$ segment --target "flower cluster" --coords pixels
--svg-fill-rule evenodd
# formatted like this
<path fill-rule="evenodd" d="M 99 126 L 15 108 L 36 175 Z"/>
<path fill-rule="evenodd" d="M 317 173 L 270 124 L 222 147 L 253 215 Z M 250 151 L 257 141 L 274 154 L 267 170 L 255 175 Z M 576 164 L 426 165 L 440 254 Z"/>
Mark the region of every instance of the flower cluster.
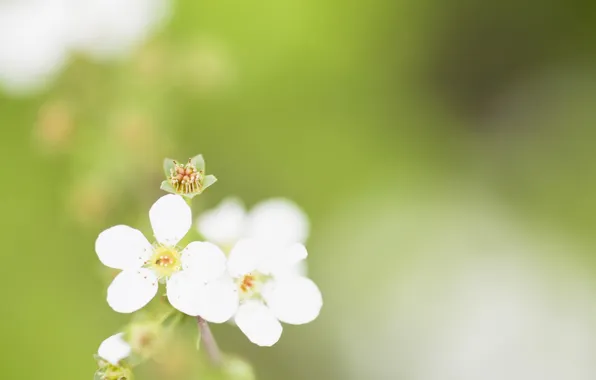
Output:
<path fill-rule="evenodd" d="M 305 324 L 315 319 L 318 315 L 322 305 L 321 293 L 315 283 L 303 275 L 305 270 L 304 263 L 307 253 L 304 243 L 308 235 L 309 226 L 307 218 L 297 206 L 285 199 L 273 199 L 260 203 L 247 213 L 241 202 L 236 199 L 226 199 L 217 208 L 206 212 L 197 219 L 197 226 L 202 235 L 224 248 L 231 247 L 228 257 L 226 273 L 208 288 L 222 300 L 228 300 L 236 306 L 234 320 L 238 326 L 253 343 L 263 346 L 269 346 L 277 342 L 282 332 L 280 321 L 290 324 Z"/>
<path fill-rule="evenodd" d="M 281 322 L 298 325 L 313 321 L 319 314 L 323 302 L 318 286 L 304 274 L 307 251 L 304 245 L 309 229 L 307 217 L 293 202 L 282 199 L 273 199 L 260 203 L 248 213 L 237 199 L 226 199 L 215 209 L 204 212 L 196 221 L 196 229 L 191 229 L 193 220 L 189 202 L 192 197 L 201 193 L 206 188 L 203 156 L 197 156 L 184 165 L 168 159 L 164 166 L 167 178 L 162 185 L 162 189 L 174 193 L 160 197 L 149 210 L 149 218 L 154 236 L 149 240 L 137 229 L 122 224 L 107 229 L 99 234 L 95 246 L 100 261 L 108 267 L 120 270 L 107 289 L 107 302 L 111 308 L 120 313 L 132 313 L 146 306 L 156 295 L 162 283 L 168 303 L 177 311 L 212 323 L 234 322 L 250 341 L 260 346 L 271 346 L 279 340 L 282 332 Z M 103 342 L 98 354 L 105 362 L 107 370 L 119 369 L 118 363 L 130 353 L 130 346 L 122 340 L 122 335 L 116 335 Z M 192 241 L 184 246 L 180 243 L 186 236 L 198 233 L 204 237 L 204 241 Z"/>

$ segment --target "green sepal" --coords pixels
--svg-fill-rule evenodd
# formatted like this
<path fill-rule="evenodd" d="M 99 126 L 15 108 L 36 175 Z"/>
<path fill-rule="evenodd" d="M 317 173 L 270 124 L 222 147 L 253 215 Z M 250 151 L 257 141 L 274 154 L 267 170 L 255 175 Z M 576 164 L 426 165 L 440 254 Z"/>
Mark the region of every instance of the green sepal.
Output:
<path fill-rule="evenodd" d="M 202 191 L 203 191 L 210 186 L 214 184 L 217 180 L 217 178 L 213 175 L 206 175 L 204 179 L 202 185 Z"/>
<path fill-rule="evenodd" d="M 193 193 L 182 194 L 178 194 L 188 199 L 192 199 L 196 196 L 202 193 L 200 192 L 191 192 Z"/>
<path fill-rule="evenodd" d="M 200 171 L 204 172 L 205 170 L 205 162 L 203 157 L 202 154 L 201 154 L 194 156 L 190 161 L 192 165 L 194 165 L 197 170 Z"/>
<path fill-rule="evenodd" d="M 106 360 L 101 357 L 97 354 L 94 354 L 93 356 L 99 368 L 104 368 L 106 367 L 111 364 Z"/>
<path fill-rule="evenodd" d="M 160 189 L 170 193 L 177 194 L 177 193 L 171 184 L 168 180 L 164 180 L 161 184 Z"/>
<path fill-rule="evenodd" d="M 94 375 L 94 380 L 104 380 L 104 375 L 102 371 L 101 370 L 97 370 Z"/>
<path fill-rule="evenodd" d="M 166 178 L 169 178 L 171 174 L 171 168 L 172 170 L 175 166 L 175 160 L 170 158 L 165 158 L 163 164 L 163 168 Z"/>

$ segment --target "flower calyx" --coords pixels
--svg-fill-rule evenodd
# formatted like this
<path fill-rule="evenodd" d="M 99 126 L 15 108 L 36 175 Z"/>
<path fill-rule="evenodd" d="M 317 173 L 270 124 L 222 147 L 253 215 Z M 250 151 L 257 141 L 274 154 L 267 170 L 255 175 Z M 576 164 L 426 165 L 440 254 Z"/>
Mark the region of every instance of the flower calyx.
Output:
<path fill-rule="evenodd" d="M 215 176 L 205 174 L 205 161 L 201 154 L 189 159 L 187 163 L 181 163 L 173 159 L 165 158 L 163 168 L 167 179 L 161 183 L 161 189 L 168 192 L 181 195 L 182 196 L 191 199 L 197 195 L 201 194 L 205 189 L 217 181 Z"/>

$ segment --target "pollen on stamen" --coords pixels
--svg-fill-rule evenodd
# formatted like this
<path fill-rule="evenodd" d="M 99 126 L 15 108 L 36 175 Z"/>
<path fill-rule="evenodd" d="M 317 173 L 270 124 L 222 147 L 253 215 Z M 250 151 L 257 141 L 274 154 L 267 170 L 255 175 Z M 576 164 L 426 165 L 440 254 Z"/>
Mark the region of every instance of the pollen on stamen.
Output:
<path fill-rule="evenodd" d="M 167 267 L 171 264 L 173 264 L 174 260 L 171 256 L 169 256 L 161 255 L 155 262 L 155 264 L 163 267 Z"/>
<path fill-rule="evenodd" d="M 156 244 L 154 248 L 154 252 L 145 265 L 145 267 L 153 271 L 159 279 L 167 278 L 177 272 L 181 269 L 180 255 L 178 249 L 174 247 L 164 246 Z"/>
<path fill-rule="evenodd" d="M 183 194 L 187 194 L 201 191 L 202 187 L 203 171 L 199 171 L 193 163 L 192 163 L 190 158 L 187 164 L 181 164 L 175 161 L 174 162 L 174 167 L 170 169 L 170 175 L 168 179 L 173 188 L 179 193 Z"/>
<path fill-rule="evenodd" d="M 254 280 L 255 280 L 254 276 L 250 275 L 245 275 L 242 280 L 242 281 L 239 286 L 242 291 L 245 292 L 246 292 L 251 289 L 254 285 Z"/>

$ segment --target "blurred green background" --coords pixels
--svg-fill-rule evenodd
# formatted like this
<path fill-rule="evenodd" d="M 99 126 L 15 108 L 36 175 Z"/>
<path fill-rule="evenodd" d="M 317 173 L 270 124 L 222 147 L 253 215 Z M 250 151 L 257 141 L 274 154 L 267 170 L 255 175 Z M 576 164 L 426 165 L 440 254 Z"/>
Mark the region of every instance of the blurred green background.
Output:
<path fill-rule="evenodd" d="M 201 152 L 219 181 L 192 204 L 195 215 L 230 195 L 240 196 L 249 205 L 273 196 L 290 197 L 311 217 L 309 273 L 322 289 L 325 302 L 320 318 L 304 327 L 285 326 L 283 337 L 272 349 L 254 346 L 232 325 L 213 326 L 222 349 L 249 359 L 260 379 L 398 379 L 411 380 L 460 379 L 594 379 L 596 370 L 596 299 L 594 295 L 596 235 L 596 94 L 594 6 L 583 2 L 384 1 L 354 2 L 305 0 L 243 2 L 178 0 L 165 25 L 122 61 L 100 64 L 75 55 L 58 77 L 37 93 L 26 97 L 0 95 L 1 150 L 4 184 L 1 192 L 4 297 L 1 308 L 1 379 L 89 379 L 96 368 L 92 356 L 100 342 L 127 322 L 129 316 L 114 314 L 105 301 L 106 284 L 93 245 L 98 232 L 114 224 L 147 225 L 147 211 L 158 195 L 163 157 L 185 158 Z"/>

